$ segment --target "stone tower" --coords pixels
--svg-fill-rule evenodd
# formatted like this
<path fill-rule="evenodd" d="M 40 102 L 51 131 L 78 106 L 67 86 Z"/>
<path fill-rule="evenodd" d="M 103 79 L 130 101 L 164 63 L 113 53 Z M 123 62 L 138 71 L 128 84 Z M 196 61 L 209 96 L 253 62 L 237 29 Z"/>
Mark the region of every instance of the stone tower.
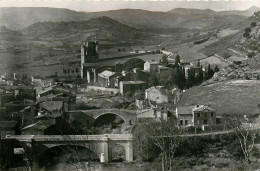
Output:
<path fill-rule="evenodd" d="M 87 78 L 89 84 L 92 81 L 90 80 L 94 80 L 95 83 L 96 79 L 97 76 L 95 68 L 96 68 L 99 66 L 99 62 L 98 47 L 99 49 L 98 41 L 94 41 L 90 42 L 82 42 L 81 47 L 81 78 Z M 93 75 L 92 78 L 94 78 L 95 79 L 91 79 L 91 73 Z"/>

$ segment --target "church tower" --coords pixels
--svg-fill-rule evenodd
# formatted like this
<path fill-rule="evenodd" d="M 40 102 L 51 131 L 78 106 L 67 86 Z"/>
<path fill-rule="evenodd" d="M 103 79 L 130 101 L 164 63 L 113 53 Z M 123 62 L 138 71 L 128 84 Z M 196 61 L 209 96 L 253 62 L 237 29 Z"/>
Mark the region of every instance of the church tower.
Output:
<path fill-rule="evenodd" d="M 82 42 L 81 47 L 81 79 L 82 77 L 83 79 L 87 77 L 89 83 L 90 82 L 90 78 L 88 78 L 90 73 L 89 74 L 90 69 L 92 69 L 92 73 L 94 69 L 99 66 L 99 57 L 98 52 L 99 48 L 98 41 L 94 41 L 90 42 Z M 94 73 L 94 81 L 96 77 L 96 71 L 95 70 Z"/>

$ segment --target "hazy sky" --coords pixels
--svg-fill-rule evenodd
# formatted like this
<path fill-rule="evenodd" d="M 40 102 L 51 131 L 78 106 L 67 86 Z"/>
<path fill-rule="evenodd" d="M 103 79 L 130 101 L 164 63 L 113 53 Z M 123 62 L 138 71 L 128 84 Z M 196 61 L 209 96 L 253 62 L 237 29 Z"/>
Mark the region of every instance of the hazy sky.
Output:
<path fill-rule="evenodd" d="M 236 9 L 240 10 L 244 10 L 254 5 L 260 7 L 260 0 L 253 0 L 255 1 L 247 0 L 235 0 L 237 1 L 232 0 L 228 1 L 228 0 L 214 0 L 202 1 L 204 0 L 198 1 L 199 0 L 192 1 L 190 0 L 162 1 L 159 2 L 155 0 L 145 1 L 118 1 L 120 0 L 114 1 L 104 1 L 70 0 L 0 0 L 0 7 L 47 7 L 62 8 L 66 8 L 78 11 L 100 11 L 120 9 L 126 8 L 143 9 L 155 11 L 166 11 L 170 10 L 174 8 L 194 8 L 203 9 L 207 8 L 219 11 L 222 10 L 232 10 Z"/>

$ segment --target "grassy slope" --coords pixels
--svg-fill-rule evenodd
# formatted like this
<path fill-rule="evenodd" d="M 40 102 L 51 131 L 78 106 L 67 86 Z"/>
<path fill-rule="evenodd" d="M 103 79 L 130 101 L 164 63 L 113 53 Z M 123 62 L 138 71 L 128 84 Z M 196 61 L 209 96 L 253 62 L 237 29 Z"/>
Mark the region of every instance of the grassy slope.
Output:
<path fill-rule="evenodd" d="M 183 95 L 181 99 L 176 106 L 190 105 L 199 104 L 209 104 L 216 109 L 218 114 L 228 113 L 232 114 L 236 113 L 243 114 L 249 114 L 254 113 L 258 111 L 257 104 L 259 104 L 260 98 L 259 93 L 260 95 L 260 81 L 250 80 L 234 80 L 230 81 L 221 82 L 205 86 L 200 86 L 194 87 L 186 91 Z"/>

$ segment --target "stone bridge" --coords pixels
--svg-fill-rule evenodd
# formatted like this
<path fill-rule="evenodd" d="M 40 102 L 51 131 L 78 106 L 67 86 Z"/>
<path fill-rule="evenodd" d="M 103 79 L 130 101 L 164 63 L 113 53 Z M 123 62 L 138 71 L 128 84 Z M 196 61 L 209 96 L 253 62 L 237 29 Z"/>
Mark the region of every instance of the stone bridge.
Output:
<path fill-rule="evenodd" d="M 119 145 L 123 146 L 125 150 L 125 162 L 129 162 L 133 161 L 133 134 L 105 134 L 103 135 L 16 135 L 8 136 L 2 141 L 11 142 L 7 140 L 15 140 L 21 144 L 28 146 L 29 142 L 32 156 L 32 160 L 34 165 L 38 165 L 38 162 L 41 158 L 48 150 L 52 150 L 55 147 L 69 146 L 82 147 L 92 151 L 98 156 L 101 161 L 101 154 L 103 157 L 103 162 L 112 162 L 112 150 L 114 146 Z"/>
<path fill-rule="evenodd" d="M 94 110 L 76 110 L 67 112 L 67 120 L 69 123 L 69 120 L 74 119 L 82 119 L 82 117 L 85 119 L 88 120 L 91 126 L 95 121 L 95 120 L 101 116 L 108 114 L 113 114 L 118 116 L 122 118 L 128 127 L 136 124 L 137 117 L 136 116 L 136 111 L 124 109 L 96 109 Z M 82 116 L 81 118 L 76 118 L 80 116 L 80 115 Z M 84 118 L 82 115 L 86 115 Z"/>

